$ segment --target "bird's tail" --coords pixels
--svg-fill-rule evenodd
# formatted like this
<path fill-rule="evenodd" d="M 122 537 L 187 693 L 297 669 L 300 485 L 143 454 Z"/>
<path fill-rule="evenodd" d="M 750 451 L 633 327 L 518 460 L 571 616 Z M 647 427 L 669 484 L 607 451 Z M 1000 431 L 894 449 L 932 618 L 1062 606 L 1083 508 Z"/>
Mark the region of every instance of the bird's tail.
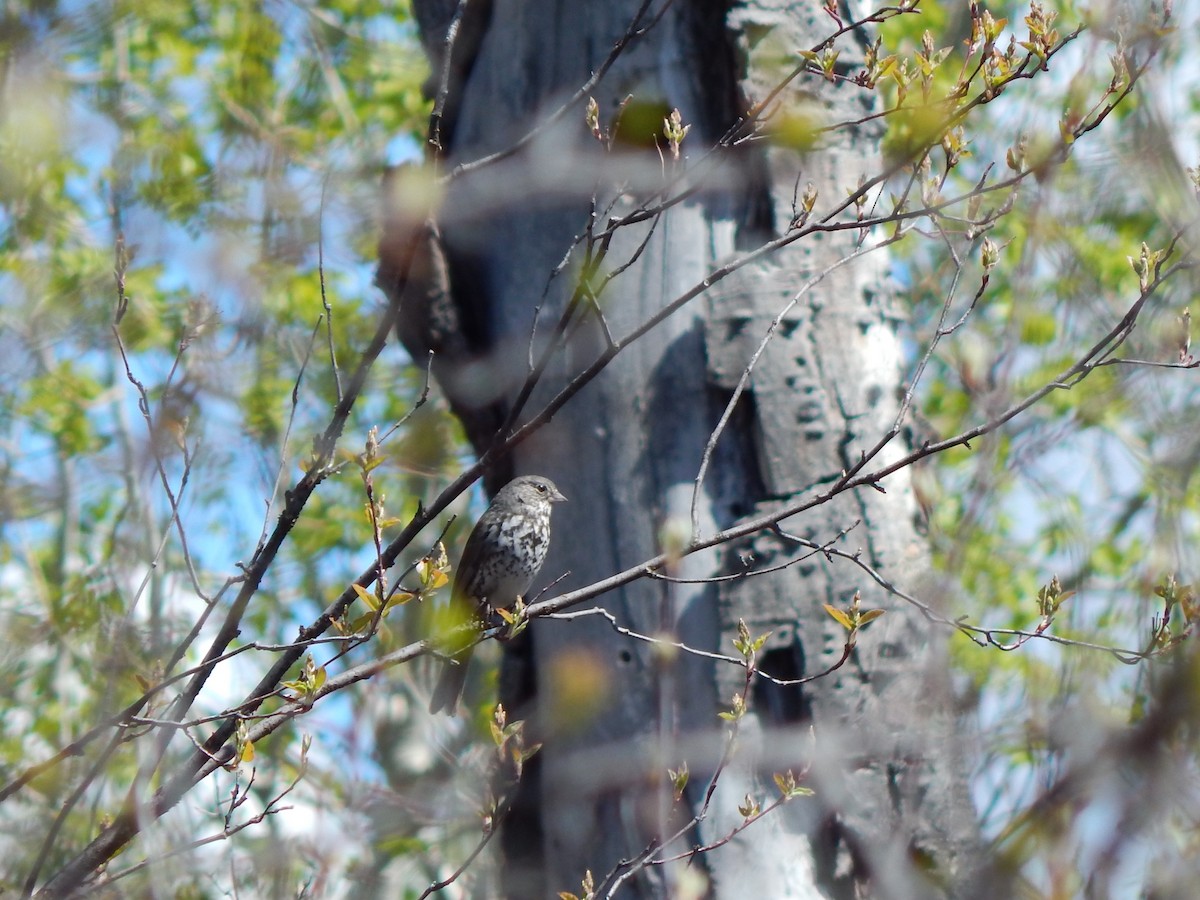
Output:
<path fill-rule="evenodd" d="M 464 688 L 471 656 L 470 650 L 445 661 L 433 691 L 429 708 L 431 715 L 443 711 L 452 716 L 457 715 L 457 707 Z"/>

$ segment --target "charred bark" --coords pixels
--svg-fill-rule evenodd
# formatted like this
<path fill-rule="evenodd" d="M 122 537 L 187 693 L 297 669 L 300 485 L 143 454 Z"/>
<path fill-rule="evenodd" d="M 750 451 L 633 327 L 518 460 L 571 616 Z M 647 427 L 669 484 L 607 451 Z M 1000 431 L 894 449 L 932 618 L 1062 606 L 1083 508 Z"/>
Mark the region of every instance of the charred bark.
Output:
<path fill-rule="evenodd" d="M 722 774 L 713 810 L 684 844 L 716 842 L 739 822 L 742 797 L 771 795 L 773 771 L 806 771 L 817 796 L 797 801 L 691 864 L 706 871 L 714 897 L 925 896 L 966 892 L 977 837 L 939 636 L 915 613 L 847 564 L 819 555 L 773 574 L 718 584 L 686 581 L 778 563 L 805 554 L 788 534 L 826 543 L 845 530 L 872 567 L 905 584 L 922 577 L 926 564 L 906 471 L 874 490 L 845 495 L 746 543 L 685 557 L 672 574 L 684 581 L 641 580 L 607 596 L 603 607 L 625 627 L 725 653 L 741 619 L 754 634 L 771 631 L 763 668 L 785 679 L 823 671 L 841 654 L 843 631 L 822 609 L 862 593 L 863 605 L 889 611 L 865 633 L 849 662 L 830 676 L 799 687 L 757 683 L 735 762 Z M 741 268 L 628 347 L 541 431 L 514 451 L 514 469 L 551 475 L 572 501 L 558 519 L 543 581 L 571 573 L 556 589 L 589 583 L 657 552 L 665 525 L 690 521 L 693 484 L 709 436 L 771 322 L 787 308 L 712 459 L 696 512 L 705 534 L 820 489 L 886 432 L 897 414 L 901 366 L 897 311 L 881 253 L 838 265 L 860 247 L 858 231 L 819 234 Z M 584 872 L 615 873 L 680 820 L 662 774 L 687 758 L 693 777 L 686 801 L 696 808 L 722 736 L 716 715 L 739 685 L 743 670 L 626 638 L 599 617 L 532 623 L 528 642 L 507 649 L 501 700 L 545 742 L 503 827 L 508 897 L 548 896 L 577 888 Z M 413 320 L 456 322 L 438 374 L 480 453 L 487 451 L 545 337 L 578 291 L 578 255 L 568 255 L 596 210 L 595 229 L 653 196 L 673 170 L 668 154 L 622 141 L 608 153 L 588 134 L 582 103 L 511 156 L 454 179 L 439 214 L 445 277 Z M 798 198 L 810 181 L 821 198 L 839 198 L 879 168 L 878 131 L 864 126 L 806 154 L 787 148 L 717 150 L 710 176 L 662 216 L 617 231 L 608 248 L 608 269 L 637 256 L 595 309 L 577 314 L 568 347 L 555 356 L 529 409 L 605 351 L 608 336 L 628 333 L 721 265 L 792 227 Z M 603 127 L 644 109 L 679 109 L 691 129 L 683 148 L 697 159 L 776 83 L 779 59 L 821 41 L 831 30 L 816 4 L 778 1 L 738 5 L 698 1 L 653 8 L 595 92 Z M 497 0 L 456 93 L 448 165 L 470 162 L 512 144 L 586 81 L 627 31 L 641 3 Z M 805 77 L 780 94 L 779 109 L 833 121 L 861 120 L 871 108 L 870 92 Z M 624 883 L 620 897 L 672 897 L 674 869 L 652 866 Z M 788 305 L 805 284 L 825 272 L 796 305 Z"/>

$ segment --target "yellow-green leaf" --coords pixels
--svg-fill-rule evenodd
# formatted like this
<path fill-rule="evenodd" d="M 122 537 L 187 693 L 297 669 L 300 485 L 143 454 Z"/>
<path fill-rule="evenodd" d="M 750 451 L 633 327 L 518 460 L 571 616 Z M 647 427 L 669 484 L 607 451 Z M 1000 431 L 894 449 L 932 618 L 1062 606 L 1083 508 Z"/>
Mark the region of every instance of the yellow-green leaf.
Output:
<path fill-rule="evenodd" d="M 847 614 L 829 604 L 823 604 L 825 611 L 848 631 L 854 630 L 854 626 Z"/>
<path fill-rule="evenodd" d="M 859 617 L 859 628 L 878 618 L 884 614 L 886 610 L 880 609 L 864 610 Z"/>
<path fill-rule="evenodd" d="M 352 583 L 352 587 L 360 599 L 373 611 L 378 610 L 380 604 L 378 598 L 371 592 L 362 586 L 356 583 Z"/>

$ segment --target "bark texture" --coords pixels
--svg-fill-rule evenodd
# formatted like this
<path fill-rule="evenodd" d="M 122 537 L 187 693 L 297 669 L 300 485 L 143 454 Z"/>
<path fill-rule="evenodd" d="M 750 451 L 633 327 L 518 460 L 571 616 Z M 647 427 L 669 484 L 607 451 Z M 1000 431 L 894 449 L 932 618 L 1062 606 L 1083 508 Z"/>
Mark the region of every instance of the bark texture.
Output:
<path fill-rule="evenodd" d="M 851 564 L 818 556 L 770 575 L 714 585 L 644 579 L 605 597 L 603 605 L 625 627 L 728 653 L 739 618 L 756 634 L 771 630 L 763 667 L 785 678 L 819 672 L 840 657 L 844 634 L 821 605 L 844 607 L 859 589 L 865 606 L 886 608 L 840 671 L 800 688 L 758 683 L 733 765 L 722 775 L 710 815 L 678 849 L 718 840 L 743 820 L 736 808 L 747 794 L 767 803 L 774 795 L 772 772 L 805 770 L 817 796 L 793 802 L 689 867 L 706 873 L 714 897 L 916 897 L 966 892 L 976 833 L 937 634 Z M 664 772 L 687 760 L 693 779 L 684 803 L 696 809 L 723 740 L 717 713 L 742 686 L 743 670 L 629 639 L 595 616 L 566 622 L 541 620 L 506 655 L 501 697 L 514 717 L 528 719 L 545 746 L 527 772 L 521 797 L 503 827 L 506 896 L 526 898 L 577 890 L 586 869 L 601 879 L 683 818 L 664 783 Z M 856 251 L 857 231 L 807 238 L 727 277 L 633 344 L 488 480 L 494 488 L 515 471 L 550 475 L 571 500 L 558 511 L 543 583 L 570 571 L 556 589 L 584 585 L 657 553 L 664 526 L 690 522 L 693 485 L 706 441 L 768 326 L 809 279 Z M 586 226 L 593 192 L 603 221 L 631 210 L 673 171 L 671 158 L 638 146 L 636 130 L 609 156 L 588 136 L 581 105 L 511 157 L 455 180 L 439 213 L 438 286 L 404 297 L 405 343 L 416 357 L 436 342 L 445 349 L 438 376 L 482 453 L 525 375 L 536 314 L 538 336 L 548 335 L 577 281 L 577 259 L 557 268 Z M 879 253 L 833 270 L 783 316 L 715 453 L 699 501 L 699 528 L 706 534 L 813 492 L 875 443 L 896 417 L 901 369 L 896 313 Z M 878 168 L 878 133 L 859 128 L 814 151 L 724 151 L 703 187 L 660 219 L 620 231 L 611 244 L 608 269 L 643 252 L 603 297 L 600 308 L 610 333 L 619 339 L 723 263 L 787 230 L 807 182 L 819 191 L 818 215 Z M 641 109 L 679 109 L 691 127 L 684 150 L 696 158 L 796 62 L 795 49 L 813 46 L 833 29 L 817 3 L 777 0 L 738 4 L 676 1 L 656 22 L 658 3 L 596 91 L 602 125 Z M 631 0 L 493 0 L 464 59 L 454 60 L 453 119 L 441 136 L 452 166 L 506 148 L 587 80 L 627 29 L 640 4 Z M 875 490 L 844 497 L 782 524 L 786 531 L 823 543 L 858 522 L 842 543 L 894 581 L 911 585 L 925 564 L 906 472 Z M 682 559 L 673 575 L 690 579 L 776 564 L 801 553 L 784 535 L 762 532 L 750 541 Z M 858 120 L 871 110 L 869 92 L 805 77 L 780 97 L 780 110 L 830 121 Z M 575 329 L 568 352 L 558 355 L 530 409 L 605 350 L 605 333 L 593 313 Z M 677 897 L 689 866 L 648 868 L 621 885 L 620 897 Z M 447 27 L 447 4 L 414 0 L 426 29 Z M 458 333 L 427 338 L 428 305 L 448 303 L 453 313 L 431 315 Z M 426 30 L 424 43 L 444 55 L 443 36 Z"/>

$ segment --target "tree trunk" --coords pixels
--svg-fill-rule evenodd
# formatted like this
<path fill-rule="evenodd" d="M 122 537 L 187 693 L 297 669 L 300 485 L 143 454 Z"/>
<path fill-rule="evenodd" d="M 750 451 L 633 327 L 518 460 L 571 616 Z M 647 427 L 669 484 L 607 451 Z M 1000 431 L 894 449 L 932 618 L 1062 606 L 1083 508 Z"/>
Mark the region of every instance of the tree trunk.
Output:
<path fill-rule="evenodd" d="M 847 493 L 752 539 L 684 557 L 670 573 L 684 580 L 768 567 L 809 554 L 809 558 L 771 574 L 716 583 L 644 578 L 604 596 L 603 607 L 625 628 L 729 655 L 740 618 L 754 635 L 772 631 L 762 656 L 763 670 L 785 679 L 820 673 L 841 658 L 846 632 L 822 607 L 845 608 L 858 590 L 865 608 L 885 608 L 842 668 L 800 687 L 756 682 L 732 760 L 722 773 L 707 817 L 664 856 L 720 840 L 744 820 L 738 809 L 748 795 L 765 805 L 778 795 L 771 775 L 791 769 L 817 794 L 795 799 L 720 847 L 686 862 L 644 868 L 619 887 L 618 897 L 682 896 L 681 880 L 705 873 L 715 897 L 924 896 L 965 891 L 976 833 L 946 680 L 941 635 L 847 560 L 804 551 L 786 533 L 824 544 L 850 528 L 838 547 L 853 552 L 893 583 L 912 585 L 927 565 L 906 470 L 884 480 L 884 492 Z M 691 129 L 682 143 L 687 167 L 711 172 L 699 190 L 661 216 L 617 232 L 601 273 L 641 253 L 578 324 L 530 403 L 526 415 L 606 349 L 606 331 L 618 340 L 730 260 L 787 231 L 808 182 L 817 188 L 817 218 L 880 167 L 877 129 L 839 129 L 831 143 L 804 154 L 784 148 L 705 151 L 798 60 L 795 49 L 814 46 L 835 28 L 816 3 L 765 0 L 728 10 L 725 3 L 677 0 L 653 26 L 633 39 L 595 90 L 602 130 L 621 120 L 611 154 L 587 133 L 582 102 L 510 157 L 454 179 L 438 216 L 460 342 L 440 361 L 439 377 L 482 453 L 526 374 L 535 309 L 540 308 L 534 357 L 578 284 L 580 250 L 557 276 L 552 275 L 588 222 L 590 196 L 597 195 L 596 229 L 637 207 L 685 164 L 673 162 L 665 141 L 647 148 L 640 118 L 659 131 L 664 113 L 677 107 Z M 506 653 L 501 700 L 545 742 L 503 827 L 506 896 L 526 898 L 576 891 L 587 869 L 600 881 L 699 809 L 726 738 L 718 713 L 744 685 L 744 669 L 621 635 L 602 617 L 537 621 Z M 587 584 L 657 554 L 666 534 L 690 526 L 693 487 L 708 438 L 774 317 L 815 277 L 855 252 L 862 234 L 852 230 L 813 235 L 734 271 L 627 348 L 488 480 L 493 488 L 515 470 L 552 476 L 571 502 L 557 509 L 543 584 L 568 571 L 554 591 Z M 820 491 L 887 432 L 897 415 L 902 355 L 881 251 L 856 258 L 816 281 L 783 316 L 712 456 L 696 511 L 703 536 Z M 452 167 L 506 147 L 552 112 L 601 65 L 639 10 L 635 0 L 499 0 L 467 6 L 473 34 L 453 63 L 442 139 Z M 873 109 L 870 91 L 802 75 L 779 99 L 793 123 L 860 120 Z M 426 45 L 441 54 L 448 4 L 414 0 Z M 665 773 L 687 761 L 691 776 L 683 804 L 673 804 Z M 842 38 L 841 67 L 857 46 Z"/>

